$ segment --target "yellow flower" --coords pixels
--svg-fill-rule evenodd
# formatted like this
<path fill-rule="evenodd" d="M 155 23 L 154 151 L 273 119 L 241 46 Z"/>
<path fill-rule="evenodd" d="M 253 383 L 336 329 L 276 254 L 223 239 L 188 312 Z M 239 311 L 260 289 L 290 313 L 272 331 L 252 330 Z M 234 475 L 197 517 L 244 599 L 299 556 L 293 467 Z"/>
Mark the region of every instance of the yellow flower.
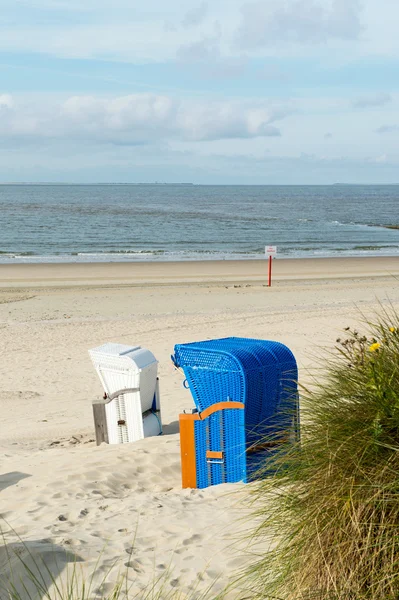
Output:
<path fill-rule="evenodd" d="M 396 328 L 394 327 L 390 327 L 389 330 L 391 333 L 395 333 L 396 332 Z"/>
<path fill-rule="evenodd" d="M 377 342 L 373 344 L 369 347 L 369 351 L 371 352 L 374 352 L 378 350 L 380 348 L 381 344 Z"/>

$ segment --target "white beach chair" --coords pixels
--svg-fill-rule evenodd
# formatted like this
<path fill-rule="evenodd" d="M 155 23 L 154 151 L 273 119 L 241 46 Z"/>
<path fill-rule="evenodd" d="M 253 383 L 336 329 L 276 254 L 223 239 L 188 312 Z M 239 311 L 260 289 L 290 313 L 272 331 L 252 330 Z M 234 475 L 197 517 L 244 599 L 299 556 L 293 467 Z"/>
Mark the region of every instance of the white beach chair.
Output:
<path fill-rule="evenodd" d="M 103 386 L 104 392 L 103 400 L 93 402 L 93 408 L 96 431 L 97 445 L 104 441 L 110 444 L 118 444 L 131 442 L 162 433 L 158 380 L 157 375 L 158 362 L 150 351 L 139 346 L 130 346 L 113 343 L 108 343 L 88 351 Z"/>

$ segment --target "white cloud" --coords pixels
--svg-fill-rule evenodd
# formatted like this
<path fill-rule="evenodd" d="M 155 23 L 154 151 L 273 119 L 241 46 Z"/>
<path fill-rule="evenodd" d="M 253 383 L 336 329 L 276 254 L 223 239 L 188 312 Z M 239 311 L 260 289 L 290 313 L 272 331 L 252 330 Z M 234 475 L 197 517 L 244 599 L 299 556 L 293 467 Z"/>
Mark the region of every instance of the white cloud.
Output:
<path fill-rule="evenodd" d="M 0 110 L 8 109 L 12 108 L 13 104 L 13 100 L 11 95 L 7 94 L 0 94 Z"/>
<path fill-rule="evenodd" d="M 387 104 L 391 102 L 392 98 L 390 94 L 384 93 L 379 93 L 372 95 L 363 97 L 356 100 L 353 104 L 354 108 L 362 108 L 379 107 Z"/>
<path fill-rule="evenodd" d="M 202 2 L 202 3 L 188 10 L 184 17 L 181 24 L 185 27 L 193 27 L 199 25 L 204 20 L 207 15 L 208 11 L 208 5 L 206 2 Z"/>
<path fill-rule="evenodd" d="M 108 143 L 131 145 L 152 143 L 171 139 L 196 142 L 201 141 L 239 138 L 243 139 L 280 136 L 280 131 L 273 123 L 283 119 L 289 112 L 287 108 L 257 102 L 247 103 L 230 101 L 216 102 L 180 101 L 172 97 L 152 94 L 135 94 L 121 97 L 107 98 L 88 96 L 73 96 L 62 102 L 48 103 L 44 100 L 28 103 L 14 102 L 11 97 L 5 96 L 7 103 L 7 115 L 0 111 L 0 135 L 10 140 L 20 137 L 36 139 L 51 138 L 66 140 L 77 139 L 85 142 Z"/>
<path fill-rule="evenodd" d="M 250 50 L 252 54 L 262 56 L 266 53 L 282 55 L 297 55 L 299 45 L 304 52 L 309 42 L 358 40 L 362 27 L 361 18 L 363 14 L 358 0 L 257 0 L 243 4 L 244 0 L 219 0 L 214 3 L 196 0 L 148 0 L 144 3 L 133 3 L 126 0 L 86 0 L 82 3 L 75 0 L 24 0 L 24 5 L 13 0 L 3 0 L 2 10 L 10 22 L 0 22 L 0 50 L 11 52 L 39 52 L 59 57 L 118 60 L 122 62 L 142 63 L 154 61 L 173 61 L 179 48 L 197 44 L 215 35 L 215 24 L 219 23 L 221 55 L 226 58 L 240 58 L 241 50 Z M 364 53 L 367 49 L 367 40 L 372 39 L 374 44 L 373 32 L 374 16 L 370 12 L 370 21 L 364 23 L 367 37 Z M 12 22 L 18 22 L 18 27 L 10 27 Z M 373 0 L 362 0 L 369 5 Z"/>
<path fill-rule="evenodd" d="M 272 124 L 276 119 L 276 115 L 270 110 L 259 108 L 248 108 L 244 109 L 238 105 L 230 104 L 215 104 L 213 105 L 199 106 L 193 110 L 182 115 L 180 123 L 185 133 L 185 137 L 192 140 L 213 140 L 233 138 L 239 138 L 272 137 L 281 135 L 279 129 Z"/>
<path fill-rule="evenodd" d="M 166 2 L 159 0 L 146 0 L 143 4 L 126 0 L 86 0 L 79 2 L 72 0 L 65 1 L 37 0 L 18 2 L 14 0 L 2 0 L 2 8 L 0 18 L 0 50 L 14 52 L 27 52 L 42 53 L 64 58 L 101 59 L 118 60 L 122 62 L 142 63 L 156 61 L 174 60 L 178 48 L 195 40 L 194 34 L 201 39 L 214 33 L 214 23 L 218 19 L 219 9 L 197 0 L 170 0 Z M 226 14 L 224 7 L 229 8 L 229 1 L 220 0 L 223 18 Z M 236 3 L 242 0 L 230 0 L 230 4 Z M 17 21 L 18 27 L 10 26 Z"/>
<path fill-rule="evenodd" d="M 393 125 L 383 125 L 376 129 L 376 132 L 381 134 L 388 133 L 394 133 L 399 132 L 399 125 L 395 124 L 391 124 Z"/>
<path fill-rule="evenodd" d="M 95 152 L 122 157 L 130 166 L 132 157 L 147 153 L 148 165 L 157 160 L 167 165 L 171 146 L 194 154 L 192 164 L 194 169 L 200 151 L 209 170 L 217 152 L 250 157 L 278 153 L 284 156 L 303 154 L 332 159 L 343 154 L 350 160 L 361 160 L 376 168 L 375 157 L 388 156 L 388 165 L 399 158 L 397 141 L 399 101 L 391 75 L 399 50 L 399 38 L 395 29 L 399 13 L 398 0 L 384 0 L 382 4 L 372 0 L 179 0 L 134 2 L 128 0 L 1 0 L 0 29 L 0 50 L 8 55 L 2 88 L 22 88 L 15 75 L 19 73 L 26 89 L 68 89 L 69 97 L 0 94 L 0 133 L 3 148 L 11 147 L 30 155 L 33 163 L 39 150 L 47 155 L 71 147 L 71 163 L 79 164 L 78 154 L 89 162 Z M 111 90 L 114 97 L 99 97 L 94 90 Z M 135 68 L 115 62 L 143 65 L 154 62 L 163 64 Z M 78 59 L 100 59 L 101 63 L 92 66 Z M 336 90 L 337 97 L 323 97 L 323 90 Z M 295 100 L 266 100 L 278 94 Z M 22 75 L 31 68 L 36 75 L 24 80 Z M 129 94 L 136 90 L 152 90 L 154 94 Z M 49 60 L 39 54 L 76 60 Z M 357 64 L 360 68 L 355 78 L 349 79 Z M 347 64 L 350 68 L 340 71 L 339 66 Z M 371 66 L 367 74 L 361 65 Z"/>
<path fill-rule="evenodd" d="M 220 42 L 217 36 L 209 36 L 200 40 L 183 45 L 177 50 L 177 58 L 183 62 L 194 62 L 206 63 L 220 58 Z"/>
<path fill-rule="evenodd" d="M 378 164 L 384 164 L 388 162 L 388 156 L 385 154 L 383 154 L 376 157 L 375 156 L 374 162 Z"/>
<path fill-rule="evenodd" d="M 288 41 L 298 43 L 316 43 L 325 42 L 330 39 L 349 40 L 354 40 L 358 38 L 362 29 L 360 18 L 360 4 L 358 0 L 332 0 L 328 3 L 324 0 L 280 0 L 279 4 L 261 1 L 249 2 L 242 7 L 242 22 L 236 34 L 236 41 L 240 48 L 253 49 L 269 46 L 277 41 Z"/>
<path fill-rule="evenodd" d="M 181 66 L 187 66 L 190 70 L 194 66 L 198 68 L 199 73 L 208 77 L 229 78 L 233 78 L 241 76 L 248 64 L 248 59 L 244 56 L 237 56 L 235 57 L 222 55 L 219 36 L 213 35 L 202 39 L 196 42 L 192 42 L 181 46 L 177 51 L 177 58 Z"/>

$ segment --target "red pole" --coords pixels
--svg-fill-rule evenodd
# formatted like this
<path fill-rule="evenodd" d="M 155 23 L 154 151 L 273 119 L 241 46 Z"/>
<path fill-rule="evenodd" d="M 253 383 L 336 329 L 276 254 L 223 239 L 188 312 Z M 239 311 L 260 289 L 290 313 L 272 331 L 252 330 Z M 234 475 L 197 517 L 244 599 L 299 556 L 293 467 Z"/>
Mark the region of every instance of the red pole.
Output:
<path fill-rule="evenodd" d="M 270 254 L 269 259 L 269 264 L 268 281 L 268 286 L 271 287 L 271 283 L 272 265 L 272 257 Z"/>

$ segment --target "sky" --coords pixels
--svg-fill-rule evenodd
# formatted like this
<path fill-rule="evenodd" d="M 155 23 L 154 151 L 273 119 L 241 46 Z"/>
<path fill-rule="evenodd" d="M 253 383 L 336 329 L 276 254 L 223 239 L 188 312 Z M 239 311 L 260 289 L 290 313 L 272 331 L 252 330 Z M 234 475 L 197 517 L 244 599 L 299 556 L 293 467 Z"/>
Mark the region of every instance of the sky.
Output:
<path fill-rule="evenodd" d="M 0 182 L 191 182 L 201 184 L 280 184 L 399 183 L 399 3 L 395 0 L 1 0 L 0 23 Z"/>

